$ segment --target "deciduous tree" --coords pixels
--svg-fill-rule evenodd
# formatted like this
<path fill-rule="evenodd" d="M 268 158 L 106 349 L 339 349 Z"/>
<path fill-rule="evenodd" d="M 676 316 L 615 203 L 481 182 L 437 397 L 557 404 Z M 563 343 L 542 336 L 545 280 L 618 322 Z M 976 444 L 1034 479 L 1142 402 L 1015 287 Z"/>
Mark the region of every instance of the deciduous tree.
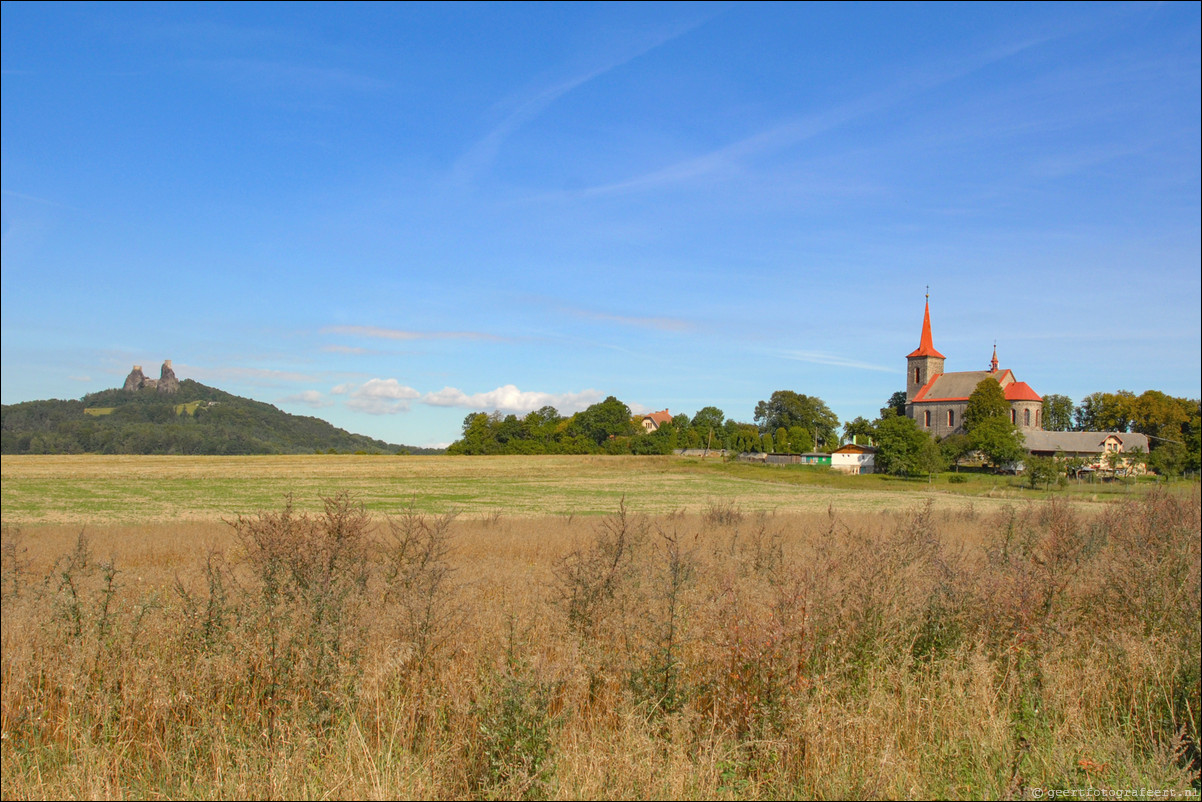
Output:
<path fill-rule="evenodd" d="M 1074 406 L 1072 400 L 1068 396 L 1055 394 L 1043 395 L 1042 410 L 1042 426 L 1045 431 L 1069 431 L 1073 429 L 1073 418 Z"/>
<path fill-rule="evenodd" d="M 995 418 L 1007 419 L 1010 408 L 999 382 L 992 378 L 986 378 L 980 382 L 970 395 L 964 414 L 964 426 L 966 431 L 971 433 L 975 427 L 987 420 Z"/>
<path fill-rule="evenodd" d="M 760 401 L 755 408 L 754 420 L 759 424 L 762 431 L 774 431 L 780 427 L 800 426 L 815 433 L 816 444 L 833 443 L 837 440 L 838 419 L 821 399 L 786 390 L 780 390 L 773 393 L 769 401 Z"/>

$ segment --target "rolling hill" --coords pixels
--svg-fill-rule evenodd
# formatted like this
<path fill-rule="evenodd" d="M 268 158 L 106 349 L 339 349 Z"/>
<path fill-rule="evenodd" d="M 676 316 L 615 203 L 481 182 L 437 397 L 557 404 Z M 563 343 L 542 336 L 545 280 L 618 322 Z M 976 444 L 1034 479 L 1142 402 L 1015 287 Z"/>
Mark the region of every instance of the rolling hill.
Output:
<path fill-rule="evenodd" d="M 288 414 L 272 405 L 233 395 L 188 379 L 181 381 L 177 392 L 167 395 L 150 388 L 134 390 L 112 389 L 90 394 L 78 400 L 39 400 L 3 406 L 0 415 L 0 454 L 54 454 L 77 453 L 126 454 L 294 454 L 324 452 L 398 454 L 433 454 L 443 450 L 393 444 L 346 431 L 316 417 Z"/>

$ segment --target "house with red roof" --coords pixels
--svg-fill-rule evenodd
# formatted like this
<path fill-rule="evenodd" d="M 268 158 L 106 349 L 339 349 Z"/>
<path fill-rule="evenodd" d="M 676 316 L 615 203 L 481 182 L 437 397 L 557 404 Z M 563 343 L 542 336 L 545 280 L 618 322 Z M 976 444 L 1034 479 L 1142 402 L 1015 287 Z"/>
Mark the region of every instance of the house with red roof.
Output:
<path fill-rule="evenodd" d="M 928 297 L 926 305 L 919 347 L 907 355 L 906 415 L 915 420 L 922 429 L 940 438 L 951 434 L 964 432 L 963 417 L 970 395 L 982 380 L 991 379 L 999 381 L 1010 407 L 1010 420 L 1024 432 L 1042 430 L 1042 398 L 1027 383 L 1018 381 L 1011 369 L 999 369 L 996 344 L 988 370 L 953 372 L 944 372 L 945 356 L 934 348 L 931 328 Z"/>
<path fill-rule="evenodd" d="M 642 415 L 641 424 L 645 432 L 650 433 L 655 431 L 663 424 L 672 420 L 672 416 L 667 408 L 663 410 Z"/>

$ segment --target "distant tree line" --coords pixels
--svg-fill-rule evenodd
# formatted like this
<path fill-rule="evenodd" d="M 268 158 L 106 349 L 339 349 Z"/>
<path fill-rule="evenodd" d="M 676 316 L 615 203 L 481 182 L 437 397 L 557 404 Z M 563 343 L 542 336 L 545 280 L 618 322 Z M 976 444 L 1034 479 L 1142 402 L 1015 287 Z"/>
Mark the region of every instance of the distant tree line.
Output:
<path fill-rule="evenodd" d="M 667 454 L 681 448 L 724 450 L 735 452 L 777 452 L 802 453 L 818 449 L 830 450 L 838 446 L 838 419 L 821 399 L 782 389 L 756 405 L 753 424 L 729 418 L 719 407 L 706 406 L 691 417 L 680 413 L 648 433 L 642 426 L 643 415 L 634 415 L 626 404 L 613 396 L 567 417 L 550 405 L 523 415 L 479 412 L 468 414 L 463 421 L 463 436 L 446 450 L 450 454 Z"/>
<path fill-rule="evenodd" d="M 102 391 L 77 400 L 46 400 L 3 406 L 0 419 L 0 451 L 5 454 L 66 454 L 75 453 L 220 455 L 312 453 L 419 453 L 435 451 L 392 444 L 342 430 L 316 417 L 291 415 L 264 403 L 226 393 L 191 380 L 183 380 L 177 393 L 167 397 L 152 390 L 126 391 L 118 389 Z"/>

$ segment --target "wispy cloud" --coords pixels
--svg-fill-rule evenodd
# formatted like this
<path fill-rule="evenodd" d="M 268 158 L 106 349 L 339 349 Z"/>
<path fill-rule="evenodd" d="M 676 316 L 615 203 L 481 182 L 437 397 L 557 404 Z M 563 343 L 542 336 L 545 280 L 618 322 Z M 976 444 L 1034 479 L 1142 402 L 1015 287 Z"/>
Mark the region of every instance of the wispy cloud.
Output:
<path fill-rule="evenodd" d="M 292 395 L 279 399 L 279 403 L 291 403 L 300 404 L 316 408 L 320 408 L 332 406 L 334 402 L 325 397 L 322 393 L 316 390 L 307 390 L 300 393 Z"/>
<path fill-rule="evenodd" d="M 616 54 L 592 68 L 541 89 L 522 101 L 496 126 L 462 155 L 452 168 L 451 182 L 458 185 L 468 184 L 493 164 L 504 141 L 516 131 L 537 117 L 557 100 L 579 87 L 611 71 L 618 68 L 696 28 L 703 20 L 683 23 L 665 31 L 655 33 L 640 41 L 629 43 Z"/>
<path fill-rule="evenodd" d="M 694 325 L 680 318 L 648 316 L 626 316 L 568 307 L 561 307 L 561 311 L 580 318 L 605 322 L 610 322 L 633 327 L 678 332 L 691 330 Z"/>
<path fill-rule="evenodd" d="M 276 384 L 282 382 L 302 382 L 311 383 L 317 380 L 316 376 L 297 372 L 260 368 L 251 368 L 227 366 L 221 367 L 208 367 L 178 364 L 173 367 L 178 376 L 203 381 L 243 381 L 255 384 Z"/>
<path fill-rule="evenodd" d="M 372 326 L 350 325 L 352 326 L 329 326 L 321 329 L 319 333 L 401 341 L 456 339 L 499 341 L 505 339 L 494 335 L 477 332 L 422 332 L 392 329 Z"/>
<path fill-rule="evenodd" d="M 987 66 L 1054 39 L 1056 34 L 1016 41 L 969 55 L 952 64 L 913 71 L 879 90 L 814 113 L 798 116 L 719 148 L 634 177 L 559 194 L 582 198 L 615 195 L 652 190 L 703 178 L 710 180 L 742 176 L 753 160 L 792 147 L 858 120 L 902 104 L 914 96 L 963 77 Z"/>
<path fill-rule="evenodd" d="M 0 194 L 10 197 L 40 204 L 66 209 L 73 211 L 82 211 L 76 207 L 59 202 L 10 190 L 0 190 Z"/>
<path fill-rule="evenodd" d="M 897 368 L 878 365 L 850 359 L 837 355 L 823 352 L 799 350 L 787 350 L 778 352 L 781 357 L 791 360 L 815 364 L 889 373 L 896 373 L 900 372 Z"/>
<path fill-rule="evenodd" d="M 208 73 L 240 87 L 256 90 L 281 91 L 339 91 L 374 92 L 389 88 L 389 83 L 367 75 L 336 67 L 318 67 L 294 62 L 235 57 L 215 60 L 195 60 L 188 62 L 189 66 Z"/>
<path fill-rule="evenodd" d="M 358 355 L 372 353 L 369 349 L 358 347 L 334 345 L 328 345 L 323 347 L 319 350 L 326 353 L 332 353 Z"/>

